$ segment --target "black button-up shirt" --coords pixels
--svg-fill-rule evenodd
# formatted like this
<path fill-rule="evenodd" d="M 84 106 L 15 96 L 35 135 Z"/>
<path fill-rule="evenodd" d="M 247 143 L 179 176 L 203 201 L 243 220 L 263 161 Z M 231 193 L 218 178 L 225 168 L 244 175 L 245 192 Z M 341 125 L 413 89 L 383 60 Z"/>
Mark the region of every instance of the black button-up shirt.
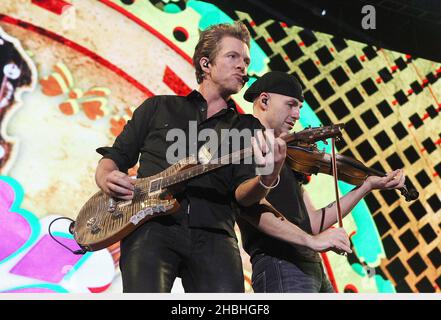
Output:
<path fill-rule="evenodd" d="M 216 124 L 230 113 L 235 113 L 238 118 L 233 127 L 239 130 L 246 129 L 254 130 L 263 128 L 259 121 L 253 116 L 248 114 L 239 114 L 233 101 L 228 101 L 228 108 L 224 109 L 207 119 L 207 104 L 200 92 L 194 91 L 187 96 L 155 96 L 144 101 L 135 111 L 132 118 L 126 125 L 120 135 L 116 139 L 112 147 L 101 147 L 96 150 L 105 158 L 112 159 L 121 171 L 125 172 L 139 161 L 138 178 L 146 177 L 157 174 L 170 166 L 166 158 L 167 148 L 176 141 L 166 141 L 167 132 L 175 127 L 184 130 L 188 136 L 189 126 L 189 121 L 197 121 L 197 131 L 207 128 L 215 128 Z M 190 227 L 214 228 L 226 231 L 230 236 L 234 237 L 235 210 L 231 206 L 235 200 L 234 193 L 236 189 L 240 184 L 256 175 L 254 165 L 240 164 L 234 164 L 225 166 L 189 180 L 185 190 L 182 194 L 176 195 L 181 204 L 181 210 L 173 215 L 155 219 L 171 220 L 180 224 L 187 213 Z M 250 146 L 250 141 L 242 141 L 241 148 Z M 197 143 L 197 141 L 187 141 L 186 149 L 188 153 L 191 143 Z M 202 143 L 198 143 L 197 149 Z"/>

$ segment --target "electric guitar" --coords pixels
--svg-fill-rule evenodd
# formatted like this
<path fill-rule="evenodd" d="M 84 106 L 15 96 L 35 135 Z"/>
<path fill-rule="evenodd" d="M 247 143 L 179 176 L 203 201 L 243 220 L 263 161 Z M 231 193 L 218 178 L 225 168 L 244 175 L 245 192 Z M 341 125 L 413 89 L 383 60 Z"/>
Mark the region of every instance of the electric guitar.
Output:
<path fill-rule="evenodd" d="M 252 148 L 250 147 L 232 153 L 204 164 L 199 164 L 194 156 L 182 159 L 165 170 L 152 176 L 135 179 L 134 196 L 132 200 L 123 200 L 111 197 L 101 191 L 94 194 L 82 207 L 75 222 L 71 225 L 70 229 L 77 243 L 86 251 L 96 251 L 107 247 L 119 241 L 141 225 L 151 219 L 160 216 L 172 214 L 179 209 L 179 204 L 169 189 L 192 178 L 248 157 L 252 156 Z M 296 133 L 292 133 L 282 137 L 288 145 L 298 142 L 311 144 L 332 137 L 340 137 L 343 124 L 339 124 L 325 127 L 308 128 Z"/>

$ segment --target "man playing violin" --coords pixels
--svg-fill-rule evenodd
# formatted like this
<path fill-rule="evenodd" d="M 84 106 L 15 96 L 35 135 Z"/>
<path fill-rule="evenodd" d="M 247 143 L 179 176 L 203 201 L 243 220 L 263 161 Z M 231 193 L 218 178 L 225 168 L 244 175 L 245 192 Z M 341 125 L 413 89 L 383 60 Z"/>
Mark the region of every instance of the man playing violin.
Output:
<path fill-rule="evenodd" d="M 305 176 L 292 170 L 285 162 L 280 174 L 278 182 L 269 188 L 270 192 L 260 203 L 246 208 L 242 207 L 241 216 L 238 222 L 241 231 L 244 248 L 251 257 L 252 269 L 252 283 L 254 292 L 335 292 L 324 271 L 318 252 L 331 250 L 340 253 L 351 253 L 349 237 L 343 228 L 329 228 L 337 222 L 337 208 L 334 202 L 324 208 L 316 210 L 302 186 Z M 266 74 L 252 84 L 243 97 L 253 103 L 254 114 L 266 129 L 273 129 L 276 138 L 288 133 L 299 119 L 303 100 L 302 87 L 295 77 L 282 72 L 273 71 Z M 396 170 L 383 177 L 369 176 L 362 185 L 348 193 L 339 200 L 343 217 L 347 215 L 361 199 L 374 189 L 391 189 L 403 187 L 405 178 L 402 170 Z"/>

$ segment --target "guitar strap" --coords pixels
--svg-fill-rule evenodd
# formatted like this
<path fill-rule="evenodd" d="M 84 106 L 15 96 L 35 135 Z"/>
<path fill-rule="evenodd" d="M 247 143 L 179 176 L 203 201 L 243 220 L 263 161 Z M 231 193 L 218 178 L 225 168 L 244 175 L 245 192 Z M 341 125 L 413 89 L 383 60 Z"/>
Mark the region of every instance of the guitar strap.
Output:
<path fill-rule="evenodd" d="M 221 136 L 221 129 L 231 129 L 236 125 L 239 120 L 239 116 L 238 116 L 236 111 L 227 110 L 227 114 L 222 118 L 220 119 L 214 128 L 215 134 L 216 132 L 217 139 L 207 141 L 198 151 L 198 158 L 199 162 L 204 163 L 204 164 L 210 162 L 217 154 L 223 143 L 225 139 L 228 135 Z"/>

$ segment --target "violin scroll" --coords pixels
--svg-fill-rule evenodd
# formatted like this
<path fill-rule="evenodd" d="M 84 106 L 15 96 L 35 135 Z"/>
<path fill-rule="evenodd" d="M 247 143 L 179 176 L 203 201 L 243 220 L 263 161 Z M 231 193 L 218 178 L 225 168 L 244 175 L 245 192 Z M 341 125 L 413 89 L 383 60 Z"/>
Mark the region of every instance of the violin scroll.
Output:
<path fill-rule="evenodd" d="M 287 144 L 287 155 L 286 160 L 289 166 L 295 171 L 309 175 L 321 173 L 326 174 L 332 174 L 332 157 L 325 152 L 319 151 L 315 142 L 329 137 L 338 138 L 341 134 L 341 129 L 345 126 L 341 124 L 331 126 L 306 129 L 295 134 L 295 139 L 286 140 Z M 376 176 L 383 177 L 387 174 L 376 169 L 367 167 L 359 160 L 343 155 L 337 155 L 335 156 L 339 180 L 355 185 L 360 185 L 366 180 L 368 176 Z M 408 202 L 416 200 L 419 196 L 418 191 L 413 188 L 409 188 L 405 185 L 399 189 L 401 193 Z"/>
<path fill-rule="evenodd" d="M 412 189 L 408 190 L 405 184 L 403 187 L 399 189 L 402 195 L 404 196 L 406 201 L 408 202 L 413 201 L 419 198 L 419 193 L 416 189 Z"/>

